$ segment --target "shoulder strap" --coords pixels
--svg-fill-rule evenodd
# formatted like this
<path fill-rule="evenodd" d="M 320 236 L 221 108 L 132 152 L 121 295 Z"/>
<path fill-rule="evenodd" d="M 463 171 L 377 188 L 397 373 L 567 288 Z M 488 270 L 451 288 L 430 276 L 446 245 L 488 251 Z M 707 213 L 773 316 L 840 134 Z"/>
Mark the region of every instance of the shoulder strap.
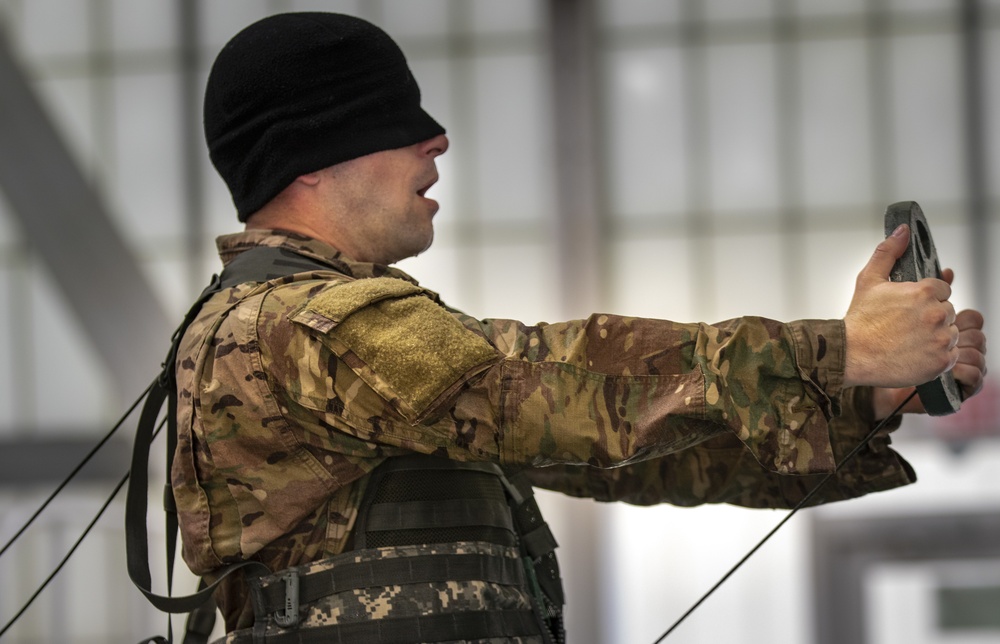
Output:
<path fill-rule="evenodd" d="M 243 283 L 262 282 L 281 277 L 312 271 L 339 271 L 336 266 L 280 248 L 258 247 L 243 252 L 228 264 L 220 275 L 215 275 L 187 313 L 172 337 L 171 346 L 161 372 L 153 382 L 143 407 L 134 441 L 125 513 L 127 569 L 131 580 L 156 608 L 167 613 L 184 613 L 192 611 L 206 602 L 224 577 L 242 568 L 253 567 L 265 574 L 271 572 L 263 564 L 253 561 L 235 563 L 220 570 L 216 581 L 191 595 L 176 597 L 158 595 L 151 590 L 151 578 L 148 562 L 148 536 L 146 522 L 149 449 L 163 404 L 167 401 L 167 474 L 169 478 L 177 438 L 175 365 L 177 352 L 182 337 L 207 300 L 220 291 Z M 176 547 L 177 521 L 171 488 L 168 482 L 164 496 L 167 513 L 167 585 L 170 590 Z"/>

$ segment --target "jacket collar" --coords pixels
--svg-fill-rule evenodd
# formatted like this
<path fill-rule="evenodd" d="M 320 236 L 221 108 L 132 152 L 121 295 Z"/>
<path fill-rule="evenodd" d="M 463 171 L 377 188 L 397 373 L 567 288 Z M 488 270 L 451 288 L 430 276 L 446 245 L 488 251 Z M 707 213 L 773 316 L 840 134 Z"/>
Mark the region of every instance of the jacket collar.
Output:
<path fill-rule="evenodd" d="M 264 246 L 283 248 L 330 265 L 335 270 L 353 278 L 391 277 L 417 284 L 416 280 L 399 269 L 381 264 L 354 261 L 335 248 L 325 243 L 299 233 L 279 230 L 251 229 L 243 232 L 224 235 L 217 238 L 216 243 L 221 260 L 225 266 L 241 253 L 252 248 Z"/>

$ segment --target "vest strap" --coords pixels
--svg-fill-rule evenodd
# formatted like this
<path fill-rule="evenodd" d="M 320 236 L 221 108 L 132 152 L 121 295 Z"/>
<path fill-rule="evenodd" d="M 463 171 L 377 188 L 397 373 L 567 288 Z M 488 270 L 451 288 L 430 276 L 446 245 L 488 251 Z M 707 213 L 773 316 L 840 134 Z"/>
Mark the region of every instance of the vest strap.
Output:
<path fill-rule="evenodd" d="M 371 587 L 389 586 L 428 582 L 465 581 L 482 581 L 510 585 L 520 585 L 524 583 L 524 573 L 521 559 L 493 555 L 477 554 L 452 555 L 428 555 L 361 562 L 339 563 L 324 571 L 300 575 L 298 582 L 298 603 L 306 604 L 336 593 Z M 257 589 L 260 610 L 265 613 L 284 611 L 286 605 L 286 594 L 285 585 L 279 581 Z"/>
<path fill-rule="evenodd" d="M 540 635 L 537 619 L 530 610 L 507 610 L 503 611 L 482 611 L 436 614 L 414 617 L 387 618 L 361 622 L 336 624 L 265 635 L 266 644 L 343 644 L 365 642 L 377 642 L 381 644 L 411 644 L 416 641 L 423 642 L 443 642 Z M 230 636 L 229 644 L 252 644 L 254 640 L 249 633 L 237 633 Z"/>
<path fill-rule="evenodd" d="M 530 532 L 522 535 L 522 539 L 526 549 L 530 556 L 534 558 L 538 558 L 554 551 L 556 542 L 548 525 L 544 523 Z"/>
<path fill-rule="evenodd" d="M 126 504 L 126 554 L 128 573 L 132 581 L 154 606 L 163 612 L 176 613 L 191 612 L 208 601 L 217 585 L 228 575 L 242 568 L 255 568 L 258 575 L 271 572 L 262 563 L 249 561 L 232 564 L 218 571 L 216 581 L 210 586 L 200 588 L 196 594 L 177 597 L 169 596 L 172 579 L 178 525 L 172 491 L 168 484 L 164 494 L 164 506 L 166 514 L 167 572 L 168 596 L 158 595 L 152 591 L 148 559 L 148 539 L 146 523 L 149 451 L 157 419 L 166 401 L 167 460 L 166 471 L 169 480 L 177 438 L 176 415 L 176 385 L 174 374 L 177 351 L 185 331 L 195 319 L 206 301 L 220 290 L 246 282 L 260 282 L 301 272 L 337 271 L 337 267 L 281 248 L 260 247 L 243 252 L 212 280 L 189 310 L 173 335 L 170 347 L 161 372 L 152 383 L 139 420 L 134 442 Z M 173 642 L 173 634 L 168 622 L 168 638 L 147 638 L 148 641 Z"/>

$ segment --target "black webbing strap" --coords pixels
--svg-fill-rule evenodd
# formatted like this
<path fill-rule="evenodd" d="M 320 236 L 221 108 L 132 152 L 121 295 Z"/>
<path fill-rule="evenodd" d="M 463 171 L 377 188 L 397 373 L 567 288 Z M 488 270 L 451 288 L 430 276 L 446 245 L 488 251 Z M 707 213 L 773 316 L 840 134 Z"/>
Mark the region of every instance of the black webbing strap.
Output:
<path fill-rule="evenodd" d="M 362 643 L 397 644 L 411 644 L 415 642 L 449 642 L 540 635 L 539 626 L 536 618 L 530 610 L 505 610 L 501 611 L 472 611 L 408 617 L 385 618 L 361 622 L 335 624 L 266 635 L 263 641 L 267 644 L 355 644 Z M 252 644 L 254 640 L 252 635 L 239 633 L 228 640 L 230 644 Z"/>
<path fill-rule="evenodd" d="M 468 581 L 482 581 L 507 585 L 521 585 L 524 581 L 524 570 L 520 559 L 499 555 L 477 554 L 451 554 L 447 555 L 423 555 L 361 562 L 339 563 L 324 571 L 301 575 L 298 579 L 298 600 L 300 604 L 306 604 L 336 593 L 366 588 L 429 582 Z M 286 605 L 285 585 L 278 580 L 256 590 L 262 611 L 268 613 L 283 610 Z"/>
<path fill-rule="evenodd" d="M 126 557 L 129 576 L 135 585 L 157 609 L 170 613 L 183 613 L 192 611 L 206 601 L 223 578 L 238 569 L 246 567 L 257 567 L 262 575 L 270 572 L 264 565 L 253 561 L 239 562 L 222 569 L 216 582 L 192 595 L 176 597 L 158 595 L 151 590 L 151 576 L 148 563 L 148 536 L 146 522 L 148 477 L 148 457 L 155 425 L 164 401 L 173 401 L 175 397 L 172 387 L 166 382 L 166 378 L 157 378 L 148 395 L 141 414 L 134 442 L 125 512 L 126 534 Z M 175 513 L 167 513 L 167 530 L 168 544 L 176 544 L 177 521 Z M 168 402 L 168 432 L 175 432 L 175 405 Z M 168 580 L 174 559 L 173 550 L 167 550 Z"/>
<path fill-rule="evenodd" d="M 415 501 L 372 504 L 368 510 L 366 528 L 369 532 L 410 529 L 459 527 L 472 525 L 493 527 L 505 529 L 511 532 L 515 530 L 508 504 L 501 502 L 491 503 L 482 499 L 447 499 L 438 501 Z"/>
<path fill-rule="evenodd" d="M 512 501 L 513 514 L 518 530 L 527 573 L 533 589 L 532 602 L 535 606 L 537 618 L 542 621 L 543 635 L 545 642 L 565 643 L 565 631 L 562 612 L 565 601 L 558 562 L 554 551 L 558 544 L 542 517 L 527 476 L 520 471 L 508 471 L 503 479 Z"/>
<path fill-rule="evenodd" d="M 527 477 L 523 473 L 508 474 L 507 478 L 516 489 L 522 498 L 514 508 L 514 519 L 521 535 L 521 541 L 527 553 L 533 560 L 538 582 L 548 598 L 560 608 L 565 602 L 563 587 L 557 559 L 554 551 L 558 545 L 547 524 L 543 519 Z"/>
<path fill-rule="evenodd" d="M 215 626 L 217 605 L 213 597 L 209 597 L 202 605 L 190 612 L 186 621 L 182 644 L 207 644 Z M 203 590 L 207 585 L 203 577 L 199 583 L 198 591 Z"/>
<path fill-rule="evenodd" d="M 269 574 L 267 567 L 258 562 L 248 561 L 232 564 L 218 571 L 216 581 L 191 595 L 178 597 L 164 596 L 152 592 L 148 558 L 148 536 L 146 524 L 149 450 L 156 424 L 164 402 L 168 402 L 167 419 L 167 474 L 169 478 L 177 439 L 175 366 L 178 347 L 185 331 L 197 316 L 204 303 L 217 292 L 244 283 L 263 282 L 280 277 L 311 271 L 339 271 L 337 266 L 306 257 L 282 248 L 258 247 L 243 252 L 231 261 L 219 276 L 215 276 L 187 313 L 172 337 L 171 346 L 161 372 L 154 381 L 146 398 L 137 428 L 133 449 L 125 513 L 127 570 L 132 581 L 157 609 L 170 613 L 191 612 L 208 600 L 222 579 L 238 569 L 252 567 L 260 574 Z M 176 548 L 177 520 L 169 485 L 166 494 L 167 583 L 170 590 Z"/>

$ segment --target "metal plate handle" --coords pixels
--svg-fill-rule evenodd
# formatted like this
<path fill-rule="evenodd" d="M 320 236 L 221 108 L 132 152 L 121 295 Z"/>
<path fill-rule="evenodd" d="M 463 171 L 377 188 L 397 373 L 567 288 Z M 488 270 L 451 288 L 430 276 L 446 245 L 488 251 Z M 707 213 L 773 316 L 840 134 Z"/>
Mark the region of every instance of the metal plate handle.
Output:
<path fill-rule="evenodd" d="M 892 282 L 917 281 L 929 277 L 941 278 L 941 270 L 935 246 L 925 217 L 919 205 L 911 200 L 892 204 L 887 209 L 884 222 L 886 236 L 890 235 L 900 224 L 908 224 L 911 233 L 909 247 L 897 261 L 889 275 Z M 917 386 L 917 392 L 928 414 L 934 416 L 948 415 L 957 412 L 961 406 L 962 398 L 959 387 L 952 373 L 948 371 L 930 382 Z"/>

